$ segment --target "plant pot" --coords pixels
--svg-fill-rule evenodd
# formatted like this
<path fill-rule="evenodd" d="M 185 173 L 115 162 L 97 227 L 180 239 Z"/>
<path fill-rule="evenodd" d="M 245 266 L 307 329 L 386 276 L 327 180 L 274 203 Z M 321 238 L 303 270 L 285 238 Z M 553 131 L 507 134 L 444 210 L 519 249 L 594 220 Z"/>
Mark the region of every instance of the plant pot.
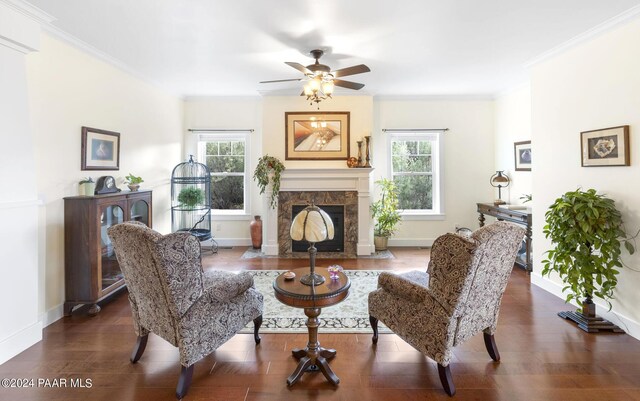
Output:
<path fill-rule="evenodd" d="M 127 185 L 130 190 L 130 191 L 135 192 L 133 191 L 138 191 L 138 190 L 140 186 L 139 184 L 129 184 Z"/>
<path fill-rule="evenodd" d="M 84 195 L 88 196 L 92 196 L 95 194 L 95 190 L 96 184 L 95 182 L 84 183 Z"/>
<path fill-rule="evenodd" d="M 583 302 L 581 311 L 582 315 L 588 318 L 595 318 L 596 316 L 596 306 L 593 302 L 591 298 L 587 297 L 586 297 Z"/>
<path fill-rule="evenodd" d="M 254 220 L 250 223 L 250 230 L 252 245 L 254 249 L 260 249 L 262 245 L 262 230 L 263 224 L 261 219 L 259 215 L 256 215 Z"/>
<path fill-rule="evenodd" d="M 387 250 L 388 242 L 389 237 L 384 237 L 374 236 L 374 243 L 375 249 L 376 251 L 380 251 Z"/>

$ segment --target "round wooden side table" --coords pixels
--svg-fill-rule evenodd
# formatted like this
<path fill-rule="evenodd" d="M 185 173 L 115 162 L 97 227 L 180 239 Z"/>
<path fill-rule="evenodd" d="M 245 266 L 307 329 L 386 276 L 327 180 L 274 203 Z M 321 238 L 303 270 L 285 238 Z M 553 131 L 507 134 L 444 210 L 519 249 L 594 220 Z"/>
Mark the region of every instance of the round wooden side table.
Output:
<path fill-rule="evenodd" d="M 325 282 L 315 286 L 310 286 L 300 283 L 300 277 L 310 272 L 308 268 L 303 268 L 292 270 L 296 275 L 293 280 L 285 280 L 283 273 L 277 277 L 273 284 L 276 298 L 284 304 L 292 307 L 303 308 L 307 318 L 306 325 L 308 329 L 309 341 L 305 349 L 294 349 L 291 354 L 300 361 L 297 367 L 287 380 L 287 384 L 291 386 L 306 372 L 320 371 L 332 384 L 336 385 L 341 381 L 330 367 L 327 361 L 337 355 L 335 350 L 321 347 L 318 338 L 319 316 L 322 308 L 337 304 L 349 296 L 350 279 L 340 271 L 337 279 L 331 279 L 327 268 L 316 267 L 315 272 L 325 277 Z"/>

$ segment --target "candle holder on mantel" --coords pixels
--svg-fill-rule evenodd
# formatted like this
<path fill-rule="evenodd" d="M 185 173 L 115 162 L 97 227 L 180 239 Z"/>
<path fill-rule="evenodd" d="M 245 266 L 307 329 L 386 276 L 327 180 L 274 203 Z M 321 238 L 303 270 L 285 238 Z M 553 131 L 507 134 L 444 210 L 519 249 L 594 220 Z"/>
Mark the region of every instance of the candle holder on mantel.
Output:
<path fill-rule="evenodd" d="M 369 168 L 371 167 L 370 160 L 370 141 L 371 137 L 369 136 L 365 136 L 364 138 L 366 142 L 365 144 L 366 154 L 366 160 L 365 158 L 366 163 L 365 163 L 364 167 Z"/>
<path fill-rule="evenodd" d="M 361 146 L 363 141 L 361 140 L 359 141 L 357 141 L 358 150 L 357 165 L 356 167 L 362 167 L 362 153 Z"/>

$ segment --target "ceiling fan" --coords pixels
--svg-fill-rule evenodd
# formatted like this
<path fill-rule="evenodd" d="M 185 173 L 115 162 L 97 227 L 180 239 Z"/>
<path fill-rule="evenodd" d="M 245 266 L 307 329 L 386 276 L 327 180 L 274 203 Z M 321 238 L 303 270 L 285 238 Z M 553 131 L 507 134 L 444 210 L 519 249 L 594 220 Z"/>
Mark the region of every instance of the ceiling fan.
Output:
<path fill-rule="evenodd" d="M 316 49 L 310 52 L 311 56 L 315 59 L 315 63 L 305 66 L 295 62 L 284 62 L 288 65 L 303 73 L 308 81 L 305 85 L 301 96 L 307 96 L 307 100 L 317 103 L 327 98 L 331 98 L 331 95 L 335 86 L 356 90 L 363 88 L 364 84 L 338 79 L 337 78 L 361 73 L 370 72 L 370 68 L 363 64 L 348 67 L 333 71 L 329 66 L 319 63 L 319 59 L 323 56 L 324 50 Z M 295 78 L 293 79 L 287 79 L 264 81 L 259 83 L 270 83 L 294 81 L 301 81 L 306 78 Z"/>

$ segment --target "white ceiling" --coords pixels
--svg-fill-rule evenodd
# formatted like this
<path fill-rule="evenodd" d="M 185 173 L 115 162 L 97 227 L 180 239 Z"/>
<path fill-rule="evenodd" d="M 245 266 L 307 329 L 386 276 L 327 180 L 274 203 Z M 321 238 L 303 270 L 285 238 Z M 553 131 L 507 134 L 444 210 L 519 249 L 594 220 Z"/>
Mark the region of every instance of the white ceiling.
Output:
<path fill-rule="evenodd" d="M 471 95 L 490 96 L 524 82 L 527 76 L 526 63 L 545 52 L 640 4 L 640 0 L 350 0 L 90 0 L 29 0 L 33 4 L 55 17 L 54 26 L 120 61 L 131 69 L 177 94 L 187 96 L 242 96 L 262 94 L 298 94 L 302 85 L 298 83 L 258 84 L 263 80 L 298 78 L 302 74 L 283 63 L 287 61 L 312 64 L 308 51 L 319 47 L 328 51 L 321 61 L 335 69 L 363 63 L 369 66 L 373 72 L 344 78 L 367 85 L 359 93 L 394 96 Z"/>

